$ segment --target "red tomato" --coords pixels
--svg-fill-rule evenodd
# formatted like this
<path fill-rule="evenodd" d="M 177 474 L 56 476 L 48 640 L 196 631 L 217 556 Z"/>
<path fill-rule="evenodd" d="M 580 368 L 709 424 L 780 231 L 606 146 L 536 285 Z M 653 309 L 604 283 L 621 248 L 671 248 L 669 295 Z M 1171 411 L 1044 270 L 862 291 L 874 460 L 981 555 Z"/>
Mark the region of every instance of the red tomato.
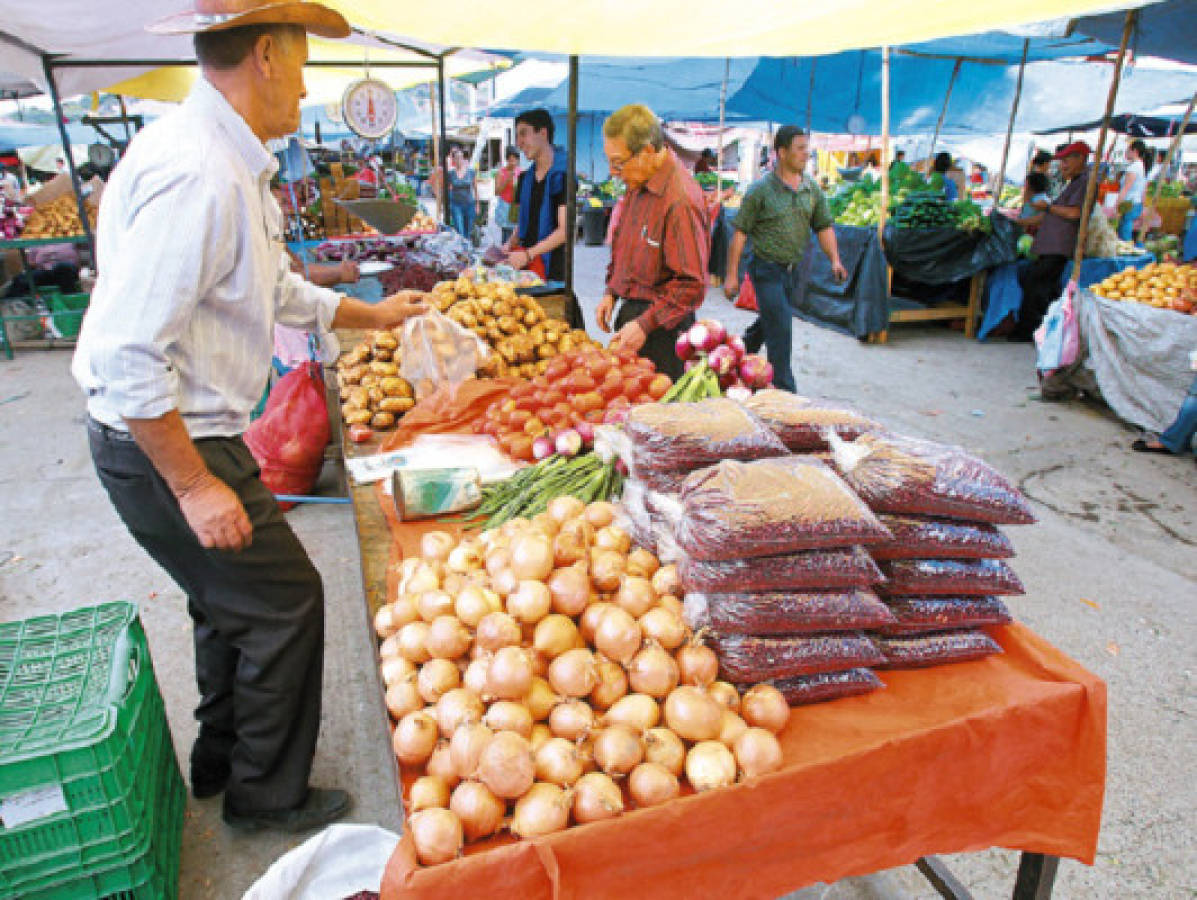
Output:
<path fill-rule="evenodd" d="M 608 409 L 614 409 L 627 408 L 630 404 L 627 398 L 621 394 L 610 401 L 607 406 Z"/>
<path fill-rule="evenodd" d="M 530 386 L 534 390 L 542 389 L 548 386 L 549 382 L 547 378 L 542 374 L 536 376 L 529 381 Z"/>
<path fill-rule="evenodd" d="M 655 399 L 649 393 L 644 393 L 631 402 L 634 405 L 638 405 L 655 402 Z"/>
<path fill-rule="evenodd" d="M 602 379 L 612 366 L 612 362 L 605 355 L 596 353 L 585 360 L 585 367 L 591 376 L 596 379 Z"/>
<path fill-rule="evenodd" d="M 620 378 L 615 380 L 605 380 L 598 386 L 598 392 L 605 402 L 609 402 L 612 398 L 622 395 L 623 383 Z"/>
<path fill-rule="evenodd" d="M 635 351 L 624 349 L 620 349 L 612 352 L 622 363 L 633 362 L 639 358 L 637 353 Z"/>
<path fill-rule="evenodd" d="M 575 370 L 564 380 L 563 385 L 565 392 L 571 395 L 593 391 L 596 386 L 595 380 L 583 371 Z"/>
<path fill-rule="evenodd" d="M 549 426 L 554 428 L 562 426 L 567 422 L 569 418 L 568 414 L 557 408 L 545 408 L 538 411 L 537 417 Z"/>
<path fill-rule="evenodd" d="M 543 406 L 553 406 L 559 403 L 567 402 L 567 397 L 565 393 L 558 389 L 551 387 L 542 392 Z"/>
<path fill-rule="evenodd" d="M 576 410 L 570 412 L 569 423 L 572 426 L 577 424 L 585 420 L 583 415 Z"/>
<path fill-rule="evenodd" d="M 361 424 L 354 424 L 349 427 L 348 434 L 352 442 L 357 443 L 365 443 L 375 436 L 373 430 L 368 426 Z"/>
<path fill-rule="evenodd" d="M 507 452 L 512 457 L 518 460 L 531 460 L 533 456 L 532 451 L 532 438 L 525 435 L 523 436 L 516 436 L 511 439 Z"/>
<path fill-rule="evenodd" d="M 570 373 L 571 367 L 568 357 L 560 356 L 551 360 L 544 373 L 547 380 L 551 382 L 556 381 Z"/>
<path fill-rule="evenodd" d="M 521 396 L 516 400 L 516 409 L 519 410 L 533 411 L 543 405 L 539 396 L 539 392 L 534 392 L 529 394 Z"/>
<path fill-rule="evenodd" d="M 571 402 L 574 408 L 582 413 L 586 413 L 595 410 L 603 409 L 605 405 L 604 399 L 598 392 L 593 391 L 574 395 Z"/>
<path fill-rule="evenodd" d="M 634 363 L 635 367 L 648 372 L 655 372 L 656 368 L 655 364 L 652 360 L 645 357 L 638 357 Z"/>
<path fill-rule="evenodd" d="M 568 417 L 575 408 L 568 402 L 563 401 L 554 405 L 554 410 L 559 411 L 563 416 Z"/>
<path fill-rule="evenodd" d="M 503 424 L 514 430 L 521 430 L 532 416 L 529 410 L 516 410 L 514 409 L 506 414 Z"/>
<path fill-rule="evenodd" d="M 534 437 L 539 435 L 545 431 L 545 426 L 539 418 L 531 417 L 523 424 L 523 432 L 527 435 Z"/>
<path fill-rule="evenodd" d="M 672 386 L 672 381 L 668 375 L 662 374 L 658 374 L 653 377 L 648 386 L 648 392 L 653 398 L 658 400 L 666 394 Z"/>
<path fill-rule="evenodd" d="M 589 410 L 584 416 L 584 420 L 593 424 L 602 424 L 605 413 L 605 410 L 601 409 Z"/>
<path fill-rule="evenodd" d="M 522 382 L 511 387 L 508 393 L 509 398 L 516 400 L 531 395 L 535 389 L 529 382 Z"/>

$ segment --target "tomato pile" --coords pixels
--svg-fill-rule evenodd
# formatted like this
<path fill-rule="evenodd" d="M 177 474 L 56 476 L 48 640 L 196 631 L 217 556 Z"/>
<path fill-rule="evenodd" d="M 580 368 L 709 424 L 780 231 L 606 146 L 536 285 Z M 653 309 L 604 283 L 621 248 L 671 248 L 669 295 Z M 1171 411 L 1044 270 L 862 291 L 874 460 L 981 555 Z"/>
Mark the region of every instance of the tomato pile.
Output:
<path fill-rule="evenodd" d="M 673 384 L 667 375 L 656 373 L 654 364 L 630 351 L 612 351 L 604 349 L 587 349 L 554 357 L 544 372 L 526 383 L 514 386 L 506 398 L 490 405 L 476 431 L 496 437 L 505 453 L 516 459 L 533 460 L 532 442 L 537 438 L 583 422 L 595 424 L 620 420 L 630 406 L 660 400 Z"/>

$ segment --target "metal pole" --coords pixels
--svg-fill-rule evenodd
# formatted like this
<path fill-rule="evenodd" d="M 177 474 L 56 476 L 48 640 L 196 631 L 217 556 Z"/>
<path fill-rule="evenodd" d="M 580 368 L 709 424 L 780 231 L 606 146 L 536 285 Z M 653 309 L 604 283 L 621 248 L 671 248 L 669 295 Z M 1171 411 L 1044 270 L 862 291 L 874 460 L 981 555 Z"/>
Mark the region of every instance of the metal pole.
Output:
<path fill-rule="evenodd" d="M 1092 169 L 1087 184 L 1079 224 L 1071 278 L 1072 282 L 1079 286 L 1080 273 L 1088 229 L 1088 221 L 1093 207 L 1097 189 L 1100 162 L 1102 157 L 1111 117 L 1118 93 L 1119 83 L 1129 41 L 1137 16 L 1136 10 L 1129 10 L 1126 14 L 1123 32 L 1105 107 Z"/>
<path fill-rule="evenodd" d="M 126 147 L 131 140 L 132 134 L 130 128 L 128 116 L 125 101 L 123 95 L 118 95 L 118 99 L 120 106 L 122 122 L 124 128 L 126 143 Z"/>
<path fill-rule="evenodd" d="M 993 184 L 992 191 L 994 199 L 994 208 L 998 208 L 1002 190 L 1004 186 L 1004 180 L 1015 123 L 1020 101 L 1029 47 L 1029 37 L 1024 42 L 1018 73 L 1015 96 L 1013 100 L 999 171 Z"/>
<path fill-rule="evenodd" d="M 444 64 L 444 57 L 440 56 L 437 60 L 438 118 L 438 127 L 440 142 L 440 149 L 443 159 L 438 159 L 438 163 L 441 167 L 441 203 L 442 221 L 447 224 L 449 220 L 448 211 L 448 191 L 446 163 L 448 155 L 446 124 L 446 106 Z"/>
<path fill-rule="evenodd" d="M 943 126 L 954 86 L 962 66 L 963 59 L 957 58 L 954 64 L 942 107 L 936 124 L 928 154 L 929 165 L 933 167 L 934 163 L 934 150 Z"/>
<path fill-rule="evenodd" d="M 719 106 L 719 130 L 717 143 L 716 194 L 719 193 L 721 182 L 720 177 L 723 167 L 723 155 L 724 145 L 723 141 L 725 122 L 725 116 L 728 82 L 730 70 L 730 58 L 725 58 L 725 68 L 721 86 Z"/>
<path fill-rule="evenodd" d="M 890 148 L 890 46 L 882 46 L 881 97 L 881 108 L 882 122 L 881 209 L 878 224 L 878 232 L 879 240 L 884 241 L 884 231 L 887 223 L 890 186 L 889 170 Z"/>
<path fill-rule="evenodd" d="M 566 200 L 566 239 L 564 247 L 565 279 L 565 292 L 568 303 L 572 302 L 574 282 L 574 269 L 577 222 L 576 178 L 577 160 L 577 123 L 579 60 L 578 55 L 570 55 L 569 60 L 569 76 L 567 126 L 568 141 L 567 156 Z M 547 196 L 543 202 L 550 202 Z"/>
<path fill-rule="evenodd" d="M 1197 92 L 1191 98 L 1183 117 L 1178 133 L 1174 136 L 1160 170 L 1160 176 L 1155 183 L 1152 193 L 1151 205 L 1153 208 L 1157 204 L 1161 185 L 1182 142 L 1197 100 Z M 1146 229 L 1145 223 L 1141 228 L 1139 234 L 1139 242 L 1142 242 Z"/>
<path fill-rule="evenodd" d="M 812 129 L 813 115 L 813 95 L 815 90 L 816 76 L 816 59 L 811 57 L 810 62 L 811 67 L 808 94 L 806 113 L 806 132 L 809 138 Z"/>
<path fill-rule="evenodd" d="M 42 55 L 43 69 L 49 89 L 55 112 L 57 124 L 76 199 L 77 209 L 84 235 L 86 236 L 93 263 L 96 259 L 96 245 L 83 197 L 81 181 L 74 160 L 69 136 L 64 119 L 64 114 L 58 89 L 53 73 L 53 67 L 48 56 Z"/>
<path fill-rule="evenodd" d="M 447 172 L 441 165 L 441 148 L 438 125 L 437 106 L 437 96 L 432 82 L 428 82 L 431 122 L 430 131 L 431 155 L 429 180 L 432 185 L 438 186 L 434 199 L 442 221 L 447 222 L 442 202 L 446 189 L 445 183 Z"/>

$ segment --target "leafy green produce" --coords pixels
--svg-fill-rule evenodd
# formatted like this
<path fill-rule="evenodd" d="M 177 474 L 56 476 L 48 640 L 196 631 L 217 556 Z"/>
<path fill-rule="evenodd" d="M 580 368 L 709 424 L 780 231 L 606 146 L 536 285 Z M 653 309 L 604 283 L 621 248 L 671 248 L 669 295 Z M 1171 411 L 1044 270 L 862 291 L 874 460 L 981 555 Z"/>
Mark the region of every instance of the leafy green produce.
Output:
<path fill-rule="evenodd" d="M 488 516 L 484 529 L 491 529 L 517 517 L 530 518 L 546 510 L 550 501 L 559 496 L 572 496 L 586 503 L 608 499 L 620 493 L 623 479 L 615 467 L 615 461 L 605 462 L 594 452 L 571 457 L 556 455 L 521 470 L 504 482 L 484 488 L 482 504 L 470 516 Z"/>

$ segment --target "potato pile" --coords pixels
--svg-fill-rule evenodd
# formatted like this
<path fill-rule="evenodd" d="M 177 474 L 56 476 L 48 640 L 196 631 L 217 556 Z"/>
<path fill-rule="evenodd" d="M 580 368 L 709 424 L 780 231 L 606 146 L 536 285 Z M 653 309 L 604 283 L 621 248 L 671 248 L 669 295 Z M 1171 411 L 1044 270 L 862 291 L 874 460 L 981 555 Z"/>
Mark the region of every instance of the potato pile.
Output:
<path fill-rule="evenodd" d="M 21 239 L 42 239 L 72 237 L 82 235 L 83 230 L 78 214 L 76 200 L 73 194 L 67 194 L 56 199 L 33 211 L 26 223 L 21 235 Z M 90 224 L 94 229 L 96 221 L 96 210 L 91 204 L 86 204 Z"/>
<path fill-rule="evenodd" d="M 534 298 L 518 294 L 510 283 L 476 283 L 466 277 L 437 284 L 427 298 L 430 304 L 454 321 L 486 341 L 497 352 L 479 371 L 480 375 L 531 378 L 546 371 L 550 360 L 560 354 L 597 345 L 582 329 L 571 330 L 566 323 L 549 318 L 539 303 Z"/>
<path fill-rule="evenodd" d="M 1171 262 L 1151 263 L 1142 269 L 1128 269 L 1112 274 L 1091 289 L 1093 293 L 1106 299 L 1136 302 L 1159 308 L 1167 308 L 1187 314 L 1194 314 L 1197 309 L 1197 266 L 1186 266 Z"/>
<path fill-rule="evenodd" d="M 399 339 L 392 331 L 382 330 L 369 333 L 367 339 L 342 356 L 337 363 L 337 374 L 344 421 L 349 425 L 366 425 L 377 430 L 393 428 L 400 417 L 415 405 L 413 386 L 399 374 Z"/>
<path fill-rule="evenodd" d="M 433 232 L 437 231 L 439 227 L 436 219 L 422 212 L 417 212 L 404 228 L 403 231 L 408 232 Z"/>

